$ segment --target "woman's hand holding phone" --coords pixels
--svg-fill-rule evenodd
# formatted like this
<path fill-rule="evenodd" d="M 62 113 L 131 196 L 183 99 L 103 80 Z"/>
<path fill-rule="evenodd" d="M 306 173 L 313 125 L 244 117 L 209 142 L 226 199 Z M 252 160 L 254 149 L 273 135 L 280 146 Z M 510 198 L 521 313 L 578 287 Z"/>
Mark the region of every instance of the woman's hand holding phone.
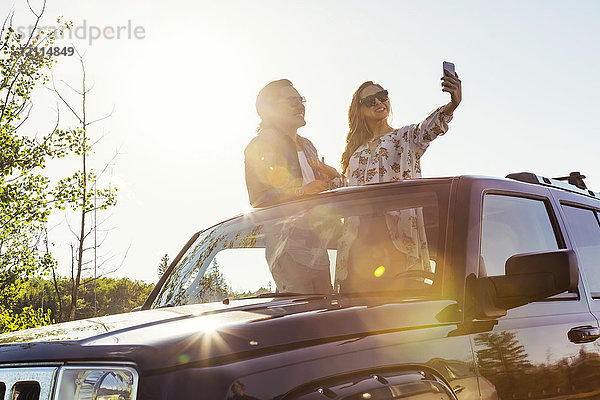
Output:
<path fill-rule="evenodd" d="M 443 77 L 441 78 L 442 82 L 442 91 L 450 94 L 451 99 L 450 103 L 444 106 L 444 113 L 450 116 L 462 101 L 462 88 L 461 81 L 456 73 L 454 69 L 454 63 L 444 62 L 443 65 Z"/>

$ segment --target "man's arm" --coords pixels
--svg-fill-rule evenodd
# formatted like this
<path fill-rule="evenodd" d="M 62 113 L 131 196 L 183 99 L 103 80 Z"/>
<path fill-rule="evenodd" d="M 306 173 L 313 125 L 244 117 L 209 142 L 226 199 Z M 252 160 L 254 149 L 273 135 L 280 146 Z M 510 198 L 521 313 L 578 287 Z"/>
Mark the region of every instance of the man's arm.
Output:
<path fill-rule="evenodd" d="M 289 186 L 279 188 L 270 186 L 262 182 L 265 175 L 257 174 L 254 164 L 246 159 L 246 183 L 249 195 L 250 204 L 254 207 L 264 207 L 301 198 L 307 195 L 318 193 L 328 189 L 328 183 L 322 180 L 316 180 L 304 185 Z"/>
<path fill-rule="evenodd" d="M 258 151 L 258 147 L 250 144 L 245 151 L 245 175 L 250 204 L 254 207 L 262 207 L 291 200 L 293 195 L 291 188 L 284 185 L 278 187 L 274 186 L 278 174 L 282 174 L 285 171 L 279 171 L 280 167 L 276 165 L 274 166 L 269 162 L 272 157 L 263 153 Z"/>
<path fill-rule="evenodd" d="M 262 139 L 257 138 L 249 144 L 245 151 L 245 174 L 250 203 L 254 207 L 263 207 L 297 199 L 310 194 L 321 192 L 328 189 L 328 185 L 326 181 L 318 179 L 303 186 L 302 177 L 291 176 L 289 169 L 281 160 L 277 152 L 281 150 L 275 143 L 261 142 Z"/>

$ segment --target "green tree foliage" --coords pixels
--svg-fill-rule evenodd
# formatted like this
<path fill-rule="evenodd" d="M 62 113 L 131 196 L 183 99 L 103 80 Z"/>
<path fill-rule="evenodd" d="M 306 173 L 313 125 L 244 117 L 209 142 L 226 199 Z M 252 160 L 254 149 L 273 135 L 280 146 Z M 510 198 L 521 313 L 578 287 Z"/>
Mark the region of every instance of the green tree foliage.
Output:
<path fill-rule="evenodd" d="M 235 292 L 231 291 L 228 296 L 233 299 L 239 299 L 258 296 L 259 295 L 269 293 L 273 293 L 273 289 L 271 284 L 269 281 L 265 287 L 260 287 L 257 291 Z"/>
<path fill-rule="evenodd" d="M 51 57 L 37 51 L 40 47 L 52 44 L 59 31 L 39 33 L 34 29 L 29 37 L 19 34 L 11 27 L 12 15 L 4 21 L 0 33 L 0 316 L 2 332 L 43 324 L 49 322 L 42 311 L 27 309 L 22 316 L 11 312 L 13 301 L 21 294 L 23 286 L 29 277 L 52 266 L 54 262 L 43 246 L 44 226 L 53 205 L 49 179 L 41 173 L 49 159 L 66 156 L 70 152 L 69 135 L 54 128 L 46 135 L 38 137 L 21 133 L 22 127 L 32 109 L 31 96 L 35 87 L 47 81 L 47 74 L 54 62 Z M 35 28 L 44 10 L 36 15 Z M 62 27 L 69 28 L 69 24 Z"/>
<path fill-rule="evenodd" d="M 233 291 L 231 287 L 227 283 L 225 278 L 216 259 L 213 260 L 209 268 L 199 282 L 200 289 L 199 296 L 199 302 L 207 302 L 220 301 L 225 298 L 238 299 L 257 296 L 258 295 L 266 293 L 272 293 L 272 287 L 270 282 L 264 287 L 260 287 L 257 291 L 237 292 Z"/>
<path fill-rule="evenodd" d="M 219 301 L 229 296 L 231 291 L 225 280 L 223 275 L 219 268 L 218 262 L 214 259 L 210 267 L 202 277 L 199 282 L 200 289 L 198 295 L 198 302 L 204 302 Z"/>
<path fill-rule="evenodd" d="M 78 319 L 90 318 L 96 316 L 110 315 L 132 311 L 136 307 L 141 306 L 153 288 L 153 284 L 140 281 L 136 281 L 125 278 L 116 279 L 104 277 L 96 279 L 96 301 L 97 307 L 94 311 L 94 289 L 93 280 L 88 280 L 82 284 L 77 303 L 77 315 Z M 53 280 L 49 279 L 41 279 L 39 280 L 30 280 L 26 286 L 25 290 L 15 303 L 15 312 L 19 313 L 29 307 L 36 309 L 41 309 L 43 300 L 43 308 L 47 310 L 54 322 L 62 322 L 68 320 L 68 310 L 63 310 L 64 315 L 60 315 L 60 307 Z M 56 278 L 63 305 L 71 301 L 70 294 L 71 278 Z"/>
<path fill-rule="evenodd" d="M 30 327 L 49 325 L 51 322 L 50 310 L 43 311 L 41 308 L 25 307 L 16 313 L 3 313 L 0 317 L 0 332 L 10 332 L 19 330 Z"/>
<path fill-rule="evenodd" d="M 164 274 L 168 268 L 170 264 L 170 262 L 168 254 L 164 254 L 164 255 L 161 259 L 158 269 L 158 278 L 160 279 Z"/>

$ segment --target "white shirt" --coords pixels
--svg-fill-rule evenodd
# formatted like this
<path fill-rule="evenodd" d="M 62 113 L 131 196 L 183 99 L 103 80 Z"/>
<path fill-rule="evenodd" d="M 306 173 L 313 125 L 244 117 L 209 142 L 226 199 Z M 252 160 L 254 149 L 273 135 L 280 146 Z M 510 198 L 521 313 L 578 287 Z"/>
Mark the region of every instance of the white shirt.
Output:
<path fill-rule="evenodd" d="M 298 151 L 298 158 L 303 178 L 304 184 L 307 184 L 315 180 L 314 172 L 310 165 L 309 164 L 305 154 L 304 151 Z"/>

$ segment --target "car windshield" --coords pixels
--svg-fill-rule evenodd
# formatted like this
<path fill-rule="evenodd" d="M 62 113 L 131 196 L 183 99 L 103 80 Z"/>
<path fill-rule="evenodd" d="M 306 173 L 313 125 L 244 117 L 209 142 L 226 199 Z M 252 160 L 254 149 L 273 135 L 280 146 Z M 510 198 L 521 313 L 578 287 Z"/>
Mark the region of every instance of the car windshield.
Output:
<path fill-rule="evenodd" d="M 191 304 L 259 296 L 284 296 L 296 294 L 380 294 L 428 296 L 434 293 L 441 266 L 441 254 L 447 209 L 448 186 L 444 184 L 416 184 L 387 189 L 341 192 L 331 195 L 256 211 L 220 224 L 201 233 L 170 272 L 153 303 L 152 308 Z"/>

